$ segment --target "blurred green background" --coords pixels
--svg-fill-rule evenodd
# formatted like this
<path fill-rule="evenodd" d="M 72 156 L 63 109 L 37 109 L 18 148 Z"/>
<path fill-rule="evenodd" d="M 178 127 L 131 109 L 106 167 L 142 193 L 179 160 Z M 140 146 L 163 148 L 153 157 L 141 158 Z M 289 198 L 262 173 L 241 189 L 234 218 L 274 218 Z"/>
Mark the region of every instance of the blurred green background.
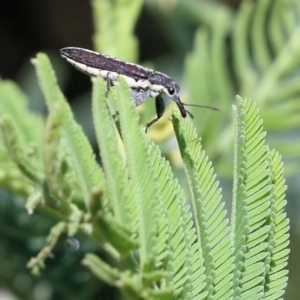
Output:
<path fill-rule="evenodd" d="M 300 67 L 300 1 L 276 0 L 241 1 L 179 0 L 143 0 L 43 1 L 39 0 L 19 1 L 0 1 L 0 75 L 3 80 L 9 79 L 17 82 L 28 98 L 30 110 L 46 115 L 43 97 L 38 86 L 33 66 L 29 61 L 39 52 L 46 52 L 50 57 L 56 71 L 60 85 L 71 105 L 78 121 L 83 127 L 92 144 L 96 147 L 90 104 L 91 81 L 88 77 L 71 67 L 59 55 L 59 48 L 71 46 L 91 49 L 150 67 L 168 74 L 178 82 L 182 91 L 183 102 L 216 106 L 222 110 L 218 113 L 203 109 L 192 109 L 194 123 L 203 142 L 203 146 L 212 161 L 223 189 L 223 197 L 230 213 L 232 182 L 233 132 L 231 107 L 235 102 L 235 94 L 255 100 L 264 119 L 264 127 L 268 132 L 267 143 L 281 153 L 286 166 L 288 213 L 291 225 L 291 251 L 288 268 L 290 278 L 284 299 L 299 299 L 300 263 L 296 254 L 300 252 L 299 228 L 300 194 Z M 82 236 L 76 236 L 82 245 L 77 252 L 69 252 L 65 245 L 66 237 L 62 237 L 55 249 L 53 258 L 47 260 L 45 270 L 39 279 L 31 276 L 26 266 L 27 261 L 40 250 L 50 229 L 56 220 L 41 210 L 30 216 L 25 209 L 23 195 L 14 196 L 2 187 L 0 194 L 0 299 L 122 299 L 116 290 L 101 283 L 80 264 L 83 254 L 89 250 L 105 257 L 93 243 Z M 182 179 L 181 164 L 168 116 L 172 113 L 168 109 L 165 116 L 149 133 L 170 160 L 179 179 Z M 154 101 L 148 100 L 143 107 L 139 108 L 141 119 L 144 124 L 154 116 Z"/>

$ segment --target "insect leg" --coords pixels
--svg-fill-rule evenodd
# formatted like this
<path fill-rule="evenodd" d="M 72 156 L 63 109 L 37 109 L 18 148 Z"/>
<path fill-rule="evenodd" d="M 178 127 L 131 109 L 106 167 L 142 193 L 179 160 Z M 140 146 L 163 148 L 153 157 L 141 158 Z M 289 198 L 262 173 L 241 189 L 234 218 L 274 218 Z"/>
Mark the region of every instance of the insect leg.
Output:
<path fill-rule="evenodd" d="M 161 95 L 159 95 L 155 98 L 155 102 L 156 108 L 157 118 L 154 119 L 148 123 L 147 122 L 145 130 L 147 133 L 148 128 L 160 119 L 163 114 L 165 110 L 165 107 L 163 99 Z"/>

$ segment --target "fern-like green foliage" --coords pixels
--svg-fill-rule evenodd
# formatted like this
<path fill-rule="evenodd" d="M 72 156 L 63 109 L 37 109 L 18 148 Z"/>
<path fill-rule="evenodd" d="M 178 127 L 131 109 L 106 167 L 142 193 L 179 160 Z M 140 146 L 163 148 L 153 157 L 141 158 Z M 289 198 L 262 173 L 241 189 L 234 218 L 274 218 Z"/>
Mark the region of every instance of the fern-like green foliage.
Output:
<path fill-rule="evenodd" d="M 236 120 L 236 136 L 232 217 L 232 231 L 235 257 L 234 282 L 235 296 L 245 298 L 262 299 L 260 298 L 275 299 L 283 295 L 282 286 L 286 285 L 287 279 L 285 270 L 278 270 L 281 275 L 271 285 L 272 268 L 285 265 L 288 261 L 281 261 L 280 256 L 286 254 L 286 249 L 282 249 L 281 244 L 287 241 L 288 235 L 287 220 L 282 220 L 282 208 L 278 203 L 279 198 L 282 204 L 287 202 L 282 197 L 286 188 L 282 176 L 283 171 L 282 165 L 278 163 L 278 153 L 271 151 L 265 143 L 265 134 L 262 127 L 262 121 L 258 115 L 258 109 L 248 100 L 238 99 L 238 104 L 235 110 Z M 282 222 L 280 233 L 275 234 L 277 221 Z"/>
<path fill-rule="evenodd" d="M 254 103 L 249 100 L 238 97 L 234 108 L 235 128 L 234 180 L 231 223 L 228 218 L 221 196 L 221 191 L 211 162 L 203 149 L 202 142 L 190 119 L 182 119 L 176 108 L 171 118 L 185 169 L 190 195 L 186 200 L 183 190 L 174 176 L 168 161 L 162 156 L 158 146 L 152 142 L 139 124 L 137 112 L 131 97 L 131 92 L 124 79 L 120 78 L 119 84 L 106 95 L 106 83 L 100 78 L 94 79 L 92 101 L 93 119 L 102 163 L 100 167 L 88 141 L 80 127 L 75 121 L 68 105 L 56 82 L 55 74 L 46 55 L 38 54 L 34 62 L 38 77 L 49 111 L 45 124 L 38 118 L 30 116 L 26 110 L 24 98 L 19 95 L 14 99 L 16 108 L 10 110 L 10 99 L 1 102 L 0 126 L 2 133 L 1 153 L 7 157 L 9 165 L 19 172 L 23 187 L 30 186 L 26 189 L 28 197 L 26 207 L 31 212 L 40 207 L 56 215 L 58 222 L 50 231 L 45 247 L 27 264 L 34 274 L 39 274 L 46 265 L 46 258 L 50 256 L 61 234 L 66 233 L 71 237 L 80 231 L 94 239 L 98 245 L 111 258 L 109 263 L 93 253 L 86 253 L 82 263 L 101 280 L 118 288 L 129 299 L 281 299 L 287 282 L 288 235 L 289 223 L 284 211 L 286 205 L 282 163 L 279 154 L 266 145 L 262 120 Z M 120 126 L 116 126 L 108 108 L 110 102 L 115 102 L 119 115 Z M 7 87 L 17 92 L 17 87 L 1 81 L 0 93 L 5 93 Z M 26 151 L 29 144 L 34 143 L 37 149 L 33 154 Z M 19 118 L 20 114 L 25 114 L 36 123 Z M 1 181 L 2 186 L 9 186 L 7 178 Z"/>
<path fill-rule="evenodd" d="M 0 144 L 1 170 L 0 182 L 2 187 L 15 193 L 25 196 L 32 192 L 32 186 L 28 180 L 28 176 L 34 180 L 34 177 L 38 182 L 41 178 L 42 166 L 40 159 L 33 159 L 34 157 L 41 158 L 42 130 L 44 123 L 41 117 L 30 113 L 26 110 L 27 100 L 17 85 L 10 81 L 0 80 L 0 98 L 1 124 L 3 135 L 2 143 Z M 4 146 L 5 141 L 11 152 L 10 157 Z M 27 176 L 22 175 L 28 170 Z M 23 157 L 22 162 L 17 158 Z M 14 121 L 10 118 L 14 115 Z M 28 165 L 32 166 L 28 169 Z M 22 169 L 23 173 L 19 171 Z"/>
<path fill-rule="evenodd" d="M 221 4 L 217 7 L 214 1 L 178 1 L 176 9 L 196 26 L 199 26 L 194 39 L 194 51 L 187 56 L 185 63 L 185 77 L 188 90 L 188 102 L 217 106 L 223 111 L 222 118 L 212 114 L 194 109 L 195 124 L 203 139 L 204 145 L 213 161 L 217 160 L 216 169 L 222 174 L 228 176 L 232 173 L 231 163 L 232 127 L 228 121 L 230 117 L 230 108 L 235 95 L 237 94 L 254 99 L 261 109 L 260 114 L 264 120 L 265 128 L 270 134 L 267 138 L 269 144 L 280 152 L 287 161 L 285 172 L 294 173 L 299 170 L 300 139 L 298 135 L 294 133 L 299 131 L 300 120 L 299 99 L 300 95 L 299 72 L 300 43 L 299 39 L 300 21 L 300 1 L 272 0 L 252 1 L 246 0 L 242 2 L 236 12 Z"/>
<path fill-rule="evenodd" d="M 114 1 L 108 0 L 92 0 L 91 3 L 93 7 L 94 21 L 95 32 L 94 35 L 94 41 L 95 49 L 100 52 L 129 61 L 134 62 L 137 60 L 138 52 L 137 54 L 138 42 L 136 38 L 133 34 L 134 28 L 135 25 L 143 4 L 142 0 L 133 0 L 129 1 L 119 0 Z"/>

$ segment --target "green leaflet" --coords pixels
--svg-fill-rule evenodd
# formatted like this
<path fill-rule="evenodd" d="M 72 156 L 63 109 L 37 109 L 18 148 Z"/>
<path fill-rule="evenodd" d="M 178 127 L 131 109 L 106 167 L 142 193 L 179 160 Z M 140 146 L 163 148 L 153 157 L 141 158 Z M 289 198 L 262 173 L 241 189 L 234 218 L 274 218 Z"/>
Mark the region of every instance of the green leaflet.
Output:
<path fill-rule="evenodd" d="M 279 133 L 299 126 L 299 112 L 298 105 L 299 85 L 294 84 L 299 81 L 298 76 L 294 76 L 295 67 L 299 65 L 299 53 L 300 45 L 297 39 L 299 35 L 300 26 L 298 22 L 292 17 L 295 13 L 299 16 L 299 3 L 286 1 L 276 1 L 268 0 L 255 2 L 247 1 L 243 1 L 236 18 L 236 24 L 234 25 L 233 44 L 235 64 L 234 65 L 238 75 L 239 80 L 241 80 L 240 94 L 248 95 L 258 103 L 261 109 L 261 115 L 264 120 L 264 125 L 267 130 Z M 278 135 L 278 138 L 274 136 L 270 142 L 272 146 L 276 144 L 281 146 L 281 150 L 284 155 L 291 155 L 290 141 L 283 141 Z M 293 142 L 299 144 L 298 140 Z M 250 39 L 246 38 L 250 35 Z M 295 151 L 294 154 L 299 153 Z"/>
<path fill-rule="evenodd" d="M 248 1 L 241 1 L 238 11 L 232 11 L 219 5 L 217 10 L 212 3 L 199 4 L 194 1 L 187 3 L 181 1 L 177 4 L 187 15 L 187 19 L 191 19 L 195 26 L 200 26 L 195 35 L 193 51 L 186 56 L 185 63 L 185 69 L 184 76 L 188 92 L 188 98 L 182 98 L 187 102 L 216 106 L 222 110 L 222 117 L 215 113 L 190 108 L 195 118 L 194 123 L 203 140 L 203 144 L 212 161 L 218 161 L 215 168 L 222 175 L 231 176 L 231 146 L 234 140 L 230 112 L 230 107 L 235 94 L 248 96 L 259 104 L 260 114 L 264 121 L 264 128 L 273 134 L 268 136 L 268 143 L 270 147 L 279 150 L 283 156 L 288 158 L 285 168 L 286 174 L 298 172 L 295 162 L 299 160 L 300 140 L 291 133 L 299 128 L 300 119 L 299 98 L 300 92 L 299 75 L 297 71 L 300 63 L 299 57 L 300 45 L 298 37 L 300 32 L 300 1 L 276 0 Z M 213 18 L 204 17 L 206 11 L 207 15 L 213 14 Z M 220 156 L 227 159 L 219 160 Z"/>
<path fill-rule="evenodd" d="M 2 115 L 0 121 L 0 125 L 4 142 L 9 152 L 11 158 L 16 164 L 23 174 L 29 178 L 32 182 L 38 184 L 42 184 L 43 178 L 42 171 L 38 167 L 40 166 L 35 166 L 36 161 L 30 161 L 30 157 L 23 149 L 22 144 L 21 144 L 12 120 L 10 116 L 6 115 Z"/>
<path fill-rule="evenodd" d="M 95 160 L 95 156 L 87 139 L 83 133 L 81 128 L 74 121 L 72 113 L 62 93 L 57 85 L 55 76 L 48 59 L 44 54 L 38 54 L 34 63 L 36 67 L 40 85 L 45 97 L 50 113 L 57 108 L 60 113 L 60 118 L 62 130 L 67 143 L 68 150 L 79 180 L 82 189 L 84 201 L 87 208 L 90 208 L 89 200 L 92 190 L 96 188 L 102 190 L 104 189 L 104 179 L 101 171 Z"/>
<path fill-rule="evenodd" d="M 1 186 L 8 190 L 26 197 L 33 191 L 32 181 L 41 180 L 42 171 L 41 154 L 41 145 L 43 130 L 43 121 L 41 117 L 29 112 L 27 108 L 27 104 L 28 100 L 17 85 L 10 81 L 6 80 L 0 80 L 0 117 L 2 120 L 2 130 L 3 134 L 0 139 L 0 182 Z M 29 181 L 23 174 L 24 171 L 30 174 L 31 179 Z M 24 169 L 22 173 L 17 165 Z M 5 147 L 5 140 L 7 145 Z"/>
<path fill-rule="evenodd" d="M 31 153 L 31 156 L 35 156 L 35 160 L 36 164 L 41 155 L 40 148 L 42 140 L 44 122 L 41 116 L 28 111 L 28 100 L 24 94 L 16 84 L 11 81 L 7 80 L 0 80 L 0 109 L 1 115 L 5 113 L 13 117 L 14 120 L 19 120 L 18 122 L 14 122 L 19 141 L 23 147 L 26 147 L 26 152 Z"/>
<path fill-rule="evenodd" d="M 194 271 L 201 276 L 204 272 L 201 257 L 193 253 L 192 244 L 196 242 L 191 215 L 183 197 L 182 192 L 177 180 L 174 180 L 169 163 L 162 157 L 158 147 L 153 142 L 149 142 L 150 156 L 155 175 L 158 182 L 159 191 L 161 195 L 160 212 L 160 217 L 158 243 L 159 266 L 162 267 L 169 272 L 169 276 L 162 283 L 164 287 L 172 287 L 174 290 L 174 296 L 180 298 L 191 297 L 190 288 L 191 290 L 192 275 Z M 197 284 L 200 288 L 204 278 L 199 277 Z"/>
<path fill-rule="evenodd" d="M 220 291 L 226 284 L 226 288 L 222 290 L 222 295 L 230 290 L 230 285 L 233 267 L 232 247 L 229 235 L 229 228 L 225 219 L 225 214 L 219 212 L 223 211 L 225 212 L 221 203 L 221 198 L 220 189 L 215 181 L 215 176 L 212 169 L 205 152 L 201 150 L 200 140 L 191 124 L 189 120 L 181 120 L 178 114 L 174 114 L 173 119 L 174 127 L 180 150 L 185 166 L 186 173 L 190 188 L 192 207 L 195 218 L 196 235 L 199 242 L 197 251 L 204 259 L 203 265 L 205 268 L 207 297 L 211 296 Z M 225 259 L 228 264 L 225 270 L 220 267 L 224 262 Z M 193 280 L 198 277 L 195 273 Z M 225 277 L 227 280 L 223 281 Z"/>
<path fill-rule="evenodd" d="M 138 19 L 142 6 L 143 2 L 140 0 L 125 1 L 121 0 L 112 1 L 108 0 L 92 0 L 93 11 L 94 27 L 95 27 L 94 40 L 95 49 L 100 52 L 105 53 L 118 58 L 133 62 L 137 61 L 137 56 L 138 42 L 136 38 L 133 34 L 134 28 Z M 126 11 L 126 18 L 124 18 L 124 8 Z"/>
<path fill-rule="evenodd" d="M 257 108 L 248 100 L 237 97 L 236 125 L 236 134 L 235 155 L 233 199 L 232 222 L 232 229 L 235 257 L 234 283 L 233 287 L 235 296 L 241 295 L 244 299 L 248 294 L 257 299 L 261 298 L 264 294 L 277 293 L 284 285 L 273 287 L 271 290 L 266 284 L 271 275 L 270 270 L 272 260 L 274 260 L 274 247 L 278 242 L 274 237 L 275 222 L 277 213 L 280 213 L 279 207 L 281 207 L 284 199 L 284 189 L 282 189 L 282 170 L 277 160 L 279 156 L 273 152 L 270 152 L 264 141 L 265 134 L 262 128 L 262 122 L 259 120 Z M 288 226 L 284 226 L 281 232 L 287 237 Z M 278 275 L 282 278 L 282 282 L 286 282 L 286 277 Z M 285 253 L 285 259 L 287 259 L 287 253 Z"/>
<path fill-rule="evenodd" d="M 117 92 L 119 103 L 121 130 L 127 160 L 129 175 L 133 183 L 132 187 L 134 190 L 134 196 L 137 207 L 138 205 L 137 215 L 139 226 L 140 254 L 141 264 L 141 269 L 146 273 L 154 269 L 156 257 L 156 241 L 158 218 L 158 202 L 159 198 L 158 189 L 149 157 L 149 153 L 147 147 L 147 139 L 141 127 L 137 126 L 137 112 L 131 97 L 131 93 L 124 80 L 120 77 L 120 84 L 117 88 Z"/>
<path fill-rule="evenodd" d="M 115 216 L 122 223 L 130 228 L 130 223 L 134 224 L 134 223 L 130 215 L 130 204 L 133 205 L 130 201 L 130 196 L 129 198 L 132 183 L 128 180 L 129 176 L 122 157 L 120 141 L 118 141 L 117 133 L 113 125 L 113 123 L 106 106 L 106 101 L 105 97 L 106 85 L 105 81 L 101 78 L 97 78 L 94 83 L 93 96 L 93 108 L 92 106 L 94 125 L 98 143 L 101 150 L 101 157 L 103 164 L 107 186 L 106 193 L 112 205 Z"/>
<path fill-rule="evenodd" d="M 51 231 L 47 238 L 47 243 L 39 253 L 36 257 L 29 259 L 31 260 L 27 263 L 27 267 L 31 269 L 31 272 L 35 275 L 40 275 L 41 271 L 41 269 L 45 269 L 45 265 L 44 260 L 45 262 L 46 258 L 52 255 L 51 253 L 59 237 L 66 229 L 67 224 L 63 221 L 61 221 L 51 228 Z"/>
<path fill-rule="evenodd" d="M 285 249 L 289 244 L 288 240 L 289 236 L 289 222 L 284 212 L 284 208 L 287 202 L 285 198 L 285 189 L 286 191 L 285 181 L 283 177 L 283 166 L 281 160 L 281 158 L 277 152 L 273 150 L 270 155 L 272 160 L 273 178 L 274 192 L 275 196 L 273 200 L 274 210 L 274 214 L 272 219 L 273 225 L 270 237 L 270 242 L 271 246 L 269 255 L 270 259 L 266 273 L 267 279 L 265 297 L 275 297 L 276 294 L 282 293 L 287 284 L 287 277 L 288 271 L 283 269 L 287 264 L 289 249 Z"/>
<path fill-rule="evenodd" d="M 95 274 L 95 275 L 111 285 L 117 285 L 117 284 L 120 279 L 120 274 L 118 270 L 112 268 L 95 255 L 93 254 L 87 254 L 84 259 L 82 263 L 86 266 L 90 268 Z"/>
<path fill-rule="evenodd" d="M 63 214 L 68 215 L 71 213 L 70 204 L 73 202 L 81 202 L 82 195 L 75 171 L 74 170 L 72 161 L 69 156 L 68 145 L 63 138 L 62 123 L 62 113 L 63 107 L 55 106 L 48 116 L 44 134 L 43 153 L 43 157 L 45 176 L 44 192 L 49 196 L 47 198 L 52 199 L 52 200 L 58 210 L 60 210 Z"/>
<path fill-rule="evenodd" d="M 107 103 L 105 98 L 106 92 L 106 83 L 102 78 L 97 78 L 94 83 L 92 108 L 94 124 L 104 170 L 106 182 L 106 188 L 103 197 L 107 200 L 104 202 L 111 206 L 112 212 L 104 208 L 103 212 L 98 213 L 94 221 L 96 226 L 101 228 L 100 235 L 104 235 L 123 257 L 128 256 L 129 251 L 138 247 L 138 243 L 134 235 L 134 231 L 139 231 L 138 224 L 136 204 L 134 200 L 134 189 L 124 160 L 123 145 L 114 126 L 107 107 Z M 116 102 L 117 99 L 111 99 L 117 97 L 113 88 L 109 94 L 110 101 Z"/>

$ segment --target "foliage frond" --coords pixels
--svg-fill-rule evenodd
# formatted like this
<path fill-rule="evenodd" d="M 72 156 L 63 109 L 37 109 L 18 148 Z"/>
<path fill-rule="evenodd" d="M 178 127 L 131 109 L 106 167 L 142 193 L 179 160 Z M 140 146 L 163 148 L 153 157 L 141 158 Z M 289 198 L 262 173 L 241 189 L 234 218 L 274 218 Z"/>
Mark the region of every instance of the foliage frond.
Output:
<path fill-rule="evenodd" d="M 66 143 L 62 136 L 63 134 L 61 128 L 61 112 L 57 109 L 53 109 L 47 119 L 44 133 L 43 150 L 43 156 L 45 179 L 44 191 L 47 195 L 47 199 L 51 199 L 57 208 L 64 214 L 68 215 L 70 212 L 70 203 L 75 202 L 81 202 L 82 196 L 77 179 L 76 174 L 73 170 L 71 161 L 68 154 L 68 148 Z"/>
<path fill-rule="evenodd" d="M 272 162 L 273 180 L 275 198 L 273 203 L 274 207 L 272 230 L 272 247 L 270 247 L 270 260 L 267 271 L 268 271 L 265 287 L 265 298 L 268 299 L 274 298 L 283 295 L 287 282 L 287 277 L 288 271 L 282 268 L 286 268 L 289 251 L 287 247 L 289 244 L 289 221 L 286 217 L 286 213 L 283 211 L 287 203 L 285 196 L 286 187 L 283 175 L 283 168 L 280 155 L 274 150 L 270 154 Z"/>
<path fill-rule="evenodd" d="M 164 269 L 170 272 L 170 276 L 165 279 L 165 286 L 173 287 L 175 296 L 181 298 L 190 297 L 190 291 L 192 282 L 192 278 L 191 274 L 195 273 L 200 275 L 197 282 L 199 288 L 198 293 L 204 288 L 204 275 L 203 260 L 198 251 L 195 251 L 192 246 L 196 241 L 191 214 L 188 207 L 185 203 L 182 192 L 177 180 L 174 179 L 169 163 L 161 155 L 158 147 L 149 141 L 150 157 L 154 171 L 155 176 L 157 177 L 158 185 L 162 200 L 160 216 L 160 222 L 166 229 L 166 236 L 158 235 L 158 241 L 161 245 L 157 252 L 161 254 L 160 260 L 164 265 Z"/>
<path fill-rule="evenodd" d="M 44 121 L 43 121 L 42 117 L 29 111 L 27 105 L 28 107 L 28 100 L 24 94 L 16 84 L 11 81 L 7 80 L 0 80 L 0 108 L 1 114 L 7 114 L 13 117 L 14 120 L 20 120 L 17 122 L 14 121 L 14 125 L 20 142 L 23 147 L 26 148 L 26 151 L 35 157 L 36 163 L 41 156 L 40 148 L 42 141 Z"/>
<path fill-rule="evenodd" d="M 185 61 L 185 80 L 189 91 L 188 100 L 193 103 L 220 107 L 222 114 L 222 118 L 217 114 L 207 111 L 192 109 L 198 131 L 203 138 L 203 144 L 212 160 L 217 159 L 216 170 L 230 177 L 231 173 L 231 166 L 228 162 L 231 158 L 231 145 L 234 138 L 232 131 L 232 124 L 227 125 L 230 115 L 229 105 L 232 101 L 234 94 L 238 94 L 250 97 L 256 101 L 260 107 L 265 129 L 273 134 L 268 136 L 267 141 L 272 148 L 280 147 L 283 158 L 288 158 L 285 170 L 288 173 L 295 173 L 299 168 L 299 147 L 290 147 L 291 144 L 300 144 L 297 135 L 287 133 L 298 130 L 300 117 L 299 101 L 300 91 L 298 67 L 300 63 L 299 57 L 300 45 L 298 37 L 300 30 L 300 2 L 281 0 L 249 1 L 244 0 L 235 12 L 225 9 L 214 10 L 214 18 L 217 22 L 209 23 L 201 13 L 193 12 L 191 7 L 199 7 L 196 3 L 180 4 L 199 28 L 195 34 L 193 51 L 188 55 Z M 219 156 L 228 158 L 219 162 Z M 196 14 L 201 20 L 194 18 Z M 296 159 L 298 167 L 294 167 Z M 203 26 L 202 21 L 208 26 Z"/>
<path fill-rule="evenodd" d="M 32 178 L 35 181 L 41 179 L 40 175 L 44 168 L 40 160 L 41 156 L 41 147 L 44 123 L 42 117 L 28 111 L 27 105 L 28 100 L 17 85 L 10 80 L 0 80 L 0 111 L 2 120 L 7 118 L 11 119 L 9 128 L 2 122 L 2 131 L 5 130 L 6 140 L 10 145 L 10 149 L 14 151 L 10 153 L 5 145 L 4 136 L 0 139 L 0 180 L 1 186 L 8 190 L 20 195 L 27 196 L 33 192 Z M 17 159 L 17 164 L 22 164 L 32 175 L 30 180 L 22 173 L 13 158 Z M 36 172 L 41 173 L 38 175 Z"/>
<path fill-rule="evenodd" d="M 110 201 L 116 219 L 123 224 L 130 227 L 134 224 L 134 216 L 130 215 L 130 201 L 129 197 L 131 186 L 131 182 L 128 180 L 129 176 L 121 154 L 118 140 L 117 131 L 114 129 L 112 120 L 107 109 L 105 96 L 106 84 L 103 79 L 98 78 L 94 83 L 92 103 L 94 103 L 92 107 L 94 124 L 97 140 L 102 153 L 100 153 L 105 175 L 106 183 L 106 191 L 105 189 L 106 196 Z"/>
<path fill-rule="evenodd" d="M 40 85 L 45 97 L 50 113 L 56 108 L 60 113 L 60 118 L 63 135 L 65 136 L 69 153 L 78 177 L 81 186 L 83 190 L 83 197 L 88 210 L 90 205 L 88 202 L 92 189 L 97 187 L 104 190 L 104 179 L 101 171 L 95 160 L 95 156 L 87 139 L 82 130 L 75 122 L 71 111 L 62 93 L 57 85 L 57 82 L 53 70 L 47 57 L 42 54 L 38 54 L 36 59 L 34 62 L 37 72 Z"/>
<path fill-rule="evenodd" d="M 243 297 L 250 295 L 261 298 L 268 289 L 265 285 L 270 274 L 270 265 L 272 258 L 272 252 L 276 242 L 274 239 L 274 233 L 276 214 L 276 201 L 277 197 L 281 198 L 278 202 L 282 202 L 282 196 L 284 192 L 281 187 L 283 182 L 275 182 L 274 175 L 278 172 L 278 168 L 275 163 L 276 173 L 274 170 L 274 163 L 270 152 L 264 141 L 265 135 L 262 126 L 262 122 L 259 118 L 258 113 L 258 109 L 248 100 L 237 98 L 236 140 L 235 149 L 234 183 L 232 217 L 232 231 L 234 239 L 235 255 L 234 290 Z M 280 190 L 280 197 L 276 189 Z"/>
<path fill-rule="evenodd" d="M 40 165 L 37 165 L 35 160 L 30 161 L 30 158 L 24 151 L 15 127 L 13 121 L 9 115 L 2 115 L 0 119 L 0 126 L 2 133 L 3 139 L 5 143 L 11 158 L 22 172 L 26 176 L 34 183 L 41 184 L 43 180 L 42 170 L 39 169 Z"/>
<path fill-rule="evenodd" d="M 300 45 L 298 39 L 300 27 L 299 21 L 296 21 L 295 14 L 299 16 L 299 3 L 284 1 L 272 1 L 268 0 L 255 2 L 247 1 L 243 1 L 240 9 L 237 15 L 233 35 L 233 43 L 235 67 L 240 82 L 240 94 L 247 95 L 253 98 L 258 103 L 261 108 L 261 116 L 263 117 L 266 130 L 274 132 L 271 139 L 269 139 L 271 146 L 280 144 L 288 146 L 290 142 L 283 139 L 281 134 L 289 130 L 299 127 L 299 97 L 300 91 L 298 82 L 300 77 L 295 72 L 299 64 L 299 57 Z M 282 155 L 297 157 L 300 153 L 295 151 L 292 154 L 290 147 L 282 147 Z M 249 33 L 251 38 L 247 39 Z"/>
<path fill-rule="evenodd" d="M 143 3 L 141 0 L 136 0 L 124 2 L 123 0 L 112 1 L 108 0 L 99 1 L 93 0 L 92 3 L 93 8 L 95 33 L 94 34 L 94 41 L 95 49 L 100 52 L 129 61 L 134 62 L 137 60 L 138 52 L 138 42 L 136 38 L 133 34 L 135 26 L 139 16 Z M 124 9 L 126 5 L 126 18 L 124 18 Z"/>
<path fill-rule="evenodd" d="M 121 132 L 125 150 L 129 175 L 133 183 L 134 195 L 138 211 L 140 249 L 141 267 L 144 272 L 149 272 L 153 270 L 155 266 L 156 254 L 156 248 L 158 216 L 158 201 L 160 198 L 156 181 L 149 157 L 149 151 L 147 147 L 147 140 L 142 128 L 138 126 L 138 116 L 133 102 L 131 99 L 131 92 L 123 78 L 120 78 L 117 88 L 118 100 L 118 105 L 120 113 Z M 153 224 L 153 226 L 148 226 L 148 224 Z"/>
<path fill-rule="evenodd" d="M 189 120 L 180 121 L 178 113 L 173 115 L 173 120 L 175 132 L 177 137 L 181 154 L 184 162 L 190 189 L 192 206 L 193 211 L 195 218 L 195 227 L 200 249 L 198 250 L 203 254 L 206 279 L 206 284 L 207 296 L 211 296 L 217 293 L 221 296 L 227 295 L 231 288 L 230 284 L 232 277 L 233 266 L 232 249 L 229 233 L 228 220 L 225 219 L 226 213 L 224 206 L 221 202 L 221 191 L 215 178 L 211 164 L 201 147 L 201 142 Z"/>

